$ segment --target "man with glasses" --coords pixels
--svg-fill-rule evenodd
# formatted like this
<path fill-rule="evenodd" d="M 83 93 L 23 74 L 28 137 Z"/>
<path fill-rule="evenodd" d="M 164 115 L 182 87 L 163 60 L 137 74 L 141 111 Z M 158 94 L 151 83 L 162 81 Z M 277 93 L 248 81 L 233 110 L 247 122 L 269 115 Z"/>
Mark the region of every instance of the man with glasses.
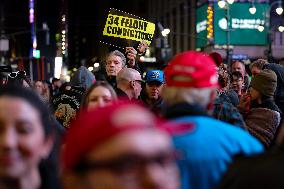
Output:
<path fill-rule="evenodd" d="M 231 83 L 231 88 L 238 94 L 239 100 L 241 97 L 246 91 L 244 91 L 245 86 L 244 79 L 242 73 L 238 71 L 234 71 L 234 73 L 233 71 L 230 77 Z"/>
<path fill-rule="evenodd" d="M 160 70 L 150 70 L 146 72 L 145 83 L 145 87 L 143 88 L 143 92 L 141 96 L 141 99 L 146 105 L 148 107 L 155 113 L 158 114 L 161 112 L 163 104 L 163 101 L 161 95 L 162 90 L 165 82 L 164 79 L 164 72 Z"/>
<path fill-rule="evenodd" d="M 67 134 L 62 155 L 63 165 L 63 184 L 65 189 L 132 189 L 136 188 L 143 189 L 151 189 L 155 188 L 164 189 L 179 189 L 179 178 L 178 169 L 176 165 L 170 137 L 161 129 L 162 125 L 157 125 L 158 121 L 155 116 L 145 109 L 135 104 L 128 102 L 119 102 L 102 109 L 97 109 L 80 116 L 73 124 Z M 80 148 L 75 147 L 80 145 Z"/>
<path fill-rule="evenodd" d="M 119 97 L 126 97 L 131 100 L 134 99 L 138 99 L 140 95 L 142 88 L 142 79 L 140 74 L 137 70 L 130 68 L 124 68 L 118 73 L 116 78 L 117 84 L 116 92 Z"/>

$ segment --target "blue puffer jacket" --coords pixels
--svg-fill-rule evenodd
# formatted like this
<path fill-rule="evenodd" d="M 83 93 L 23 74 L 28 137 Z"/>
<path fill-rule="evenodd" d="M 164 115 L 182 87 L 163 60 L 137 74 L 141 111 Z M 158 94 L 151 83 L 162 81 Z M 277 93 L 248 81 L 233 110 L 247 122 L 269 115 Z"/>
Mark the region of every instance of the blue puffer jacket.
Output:
<path fill-rule="evenodd" d="M 245 131 L 229 124 L 216 120 L 205 115 L 199 115 L 195 110 L 201 109 L 196 106 L 182 105 L 177 105 L 168 109 L 173 113 L 167 113 L 166 116 L 171 118 L 174 122 L 188 123 L 193 125 L 193 129 L 176 134 L 173 134 L 173 141 L 178 153 L 178 163 L 181 173 L 182 189 L 206 189 L 217 188 L 222 176 L 226 171 L 228 166 L 233 160 L 236 155 L 243 155 L 247 156 L 263 152 L 263 147 L 258 140 Z M 185 115 L 185 113 L 177 113 L 180 112 L 187 112 L 192 115 Z M 182 115 L 177 117 L 172 115 Z M 194 112 L 193 114 L 188 112 Z"/>

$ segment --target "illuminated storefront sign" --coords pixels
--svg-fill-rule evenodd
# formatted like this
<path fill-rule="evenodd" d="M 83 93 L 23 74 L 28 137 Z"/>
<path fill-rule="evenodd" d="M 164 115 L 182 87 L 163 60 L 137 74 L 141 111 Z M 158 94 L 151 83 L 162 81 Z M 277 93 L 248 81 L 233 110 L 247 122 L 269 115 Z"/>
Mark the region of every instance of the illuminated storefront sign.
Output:
<path fill-rule="evenodd" d="M 267 45 L 267 28 L 262 32 L 257 31 L 260 25 L 265 25 L 265 13 L 269 6 L 267 3 L 256 3 L 255 6 L 258 11 L 253 15 L 249 13 L 250 3 L 238 3 L 236 2 L 230 5 L 230 18 L 229 22 L 230 28 L 229 27 L 230 37 L 230 45 Z M 196 49 L 207 45 L 209 42 L 214 44 L 221 45 L 226 44 L 227 40 L 228 23 L 226 17 L 226 10 L 221 8 L 215 3 L 211 3 L 213 8 L 211 10 L 209 5 L 205 4 L 197 9 L 196 30 Z M 211 13 L 213 16 L 213 21 L 210 15 Z M 207 38 L 207 41 L 204 41 L 204 38 Z"/>

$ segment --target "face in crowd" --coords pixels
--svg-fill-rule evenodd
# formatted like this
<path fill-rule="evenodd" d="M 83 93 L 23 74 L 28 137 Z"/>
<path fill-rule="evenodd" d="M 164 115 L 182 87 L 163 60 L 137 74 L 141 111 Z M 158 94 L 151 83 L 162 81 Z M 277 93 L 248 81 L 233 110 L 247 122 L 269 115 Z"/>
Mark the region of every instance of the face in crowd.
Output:
<path fill-rule="evenodd" d="M 117 189 L 115 188 L 128 189 L 140 188 L 146 189 L 155 188 L 172 189 L 176 188 L 177 182 L 177 170 L 170 148 L 169 138 L 159 132 L 153 131 L 141 132 L 137 131 L 137 132 L 126 133 L 116 137 L 103 146 L 99 149 L 91 151 L 87 156 L 86 163 L 92 165 L 98 165 L 97 168 L 86 170 L 86 176 L 82 181 L 89 186 L 90 189 L 98 189 L 104 186 L 109 189 Z"/>
<path fill-rule="evenodd" d="M 240 72 L 239 73 L 237 72 L 236 74 L 234 71 L 231 77 L 231 79 L 232 89 L 238 92 L 239 92 L 240 90 L 241 92 L 244 87 L 244 81 L 242 76 Z"/>
<path fill-rule="evenodd" d="M 59 89 L 62 85 L 62 84 L 61 80 L 57 79 L 59 80 L 55 80 L 53 83 L 53 87 L 56 89 Z"/>
<path fill-rule="evenodd" d="M 135 72 L 134 75 L 135 80 L 134 78 L 134 80 L 130 81 L 130 83 L 133 88 L 134 94 L 134 98 L 137 99 L 138 99 L 142 90 L 142 80 L 141 76 L 139 72 Z"/>
<path fill-rule="evenodd" d="M 245 74 L 245 67 L 244 66 L 241 62 L 237 61 L 233 63 L 232 64 L 232 72 L 236 71 L 241 72 L 244 77 Z"/>
<path fill-rule="evenodd" d="M 111 86 L 105 82 L 103 81 L 97 81 L 93 86 L 92 85 L 88 91 L 87 91 L 85 99 L 83 99 L 83 103 L 87 110 L 89 111 L 93 109 L 100 108 L 110 105 L 115 101 L 117 100 L 117 96 L 115 92 Z"/>
<path fill-rule="evenodd" d="M 251 68 L 251 72 L 253 77 L 260 73 L 261 69 L 257 68 L 259 67 L 254 66 Z"/>
<path fill-rule="evenodd" d="M 42 95 L 44 92 L 44 85 L 42 81 L 36 81 L 34 85 L 35 90 L 38 94 Z"/>
<path fill-rule="evenodd" d="M 38 107 L 36 107 L 29 101 L 25 99 L 29 95 L 34 95 L 24 92 L 26 97 L 21 97 L 21 95 L 9 95 L 9 92 L 4 94 L 1 88 L 0 90 L 0 178 L 13 179 L 19 179 L 28 177 L 30 179 L 36 177 L 40 160 L 47 158 L 51 149 L 53 141 L 45 129 L 43 125 L 44 120 Z M 10 92 L 15 93 L 22 93 L 17 87 L 18 92 L 13 92 L 17 89 L 12 87 Z M 34 103 L 41 103 L 40 98 Z M 32 180 L 28 183 L 32 185 L 33 181 Z"/>
<path fill-rule="evenodd" d="M 107 57 L 106 62 L 106 70 L 107 76 L 117 76 L 118 72 L 123 68 L 123 61 L 121 57 L 114 54 L 111 54 Z"/>
<path fill-rule="evenodd" d="M 145 87 L 146 93 L 149 99 L 158 100 L 161 94 L 163 86 L 163 83 L 162 83 L 158 81 L 153 81 L 146 83 L 146 89 Z"/>
<path fill-rule="evenodd" d="M 88 110 L 100 107 L 101 108 L 106 106 L 112 103 L 112 99 L 113 101 L 110 91 L 108 89 L 102 86 L 100 86 L 96 88 L 90 93 L 89 99 Z"/>
<path fill-rule="evenodd" d="M 179 181 L 178 170 L 173 157 L 173 153 L 170 139 L 168 135 L 162 131 L 156 128 L 146 128 L 153 125 L 152 119 L 148 112 L 140 108 L 130 107 L 117 109 L 115 114 L 108 113 L 107 119 L 109 120 L 106 124 L 110 125 L 109 121 L 115 120 L 118 128 L 125 128 L 125 130 L 111 137 L 96 147 L 91 148 L 76 166 L 70 169 L 65 169 L 64 174 L 64 183 L 66 189 L 149 189 L 153 188 L 170 189 L 175 189 L 179 188 Z M 136 127 L 134 123 L 146 126 L 145 128 L 133 129 L 127 127 Z M 66 146 L 68 151 L 68 146 L 73 143 L 69 143 L 67 138 Z M 94 130 L 98 134 L 101 130 L 97 128 Z M 103 120 L 104 115 L 100 113 L 101 120 Z M 66 157 L 72 154 L 66 152 Z M 105 135 L 108 129 L 104 128 Z M 76 133 L 81 133 L 77 129 Z M 89 135 L 93 131 L 88 131 Z M 113 108 L 112 105 L 107 108 Z M 93 123 L 100 124 L 97 121 Z"/>
<path fill-rule="evenodd" d="M 253 100 L 257 100 L 257 99 L 261 98 L 261 96 L 260 92 L 251 87 L 249 91 L 249 93 L 252 101 Z"/>

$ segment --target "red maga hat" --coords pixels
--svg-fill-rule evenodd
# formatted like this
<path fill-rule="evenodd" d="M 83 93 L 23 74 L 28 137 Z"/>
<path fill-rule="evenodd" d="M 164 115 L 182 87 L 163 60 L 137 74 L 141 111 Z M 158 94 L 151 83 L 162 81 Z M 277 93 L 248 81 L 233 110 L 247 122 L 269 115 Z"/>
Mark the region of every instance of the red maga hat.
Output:
<path fill-rule="evenodd" d="M 221 55 L 220 54 L 216 52 L 213 52 L 208 55 L 213 59 L 215 63 L 218 67 L 222 64 L 223 60 Z"/>
<path fill-rule="evenodd" d="M 199 52 L 193 51 L 188 51 L 177 55 L 170 61 L 168 65 L 165 69 L 165 74 L 166 82 L 167 86 L 184 87 L 202 88 L 218 86 L 217 67 L 213 60 L 209 56 Z"/>
<path fill-rule="evenodd" d="M 90 151 L 95 149 L 99 146 L 113 137 L 121 133 L 130 131 L 134 130 L 138 130 L 153 129 L 153 128 L 162 129 L 157 126 L 164 122 L 156 117 L 145 108 L 139 104 L 128 101 L 119 101 L 112 105 L 99 109 L 94 110 L 89 112 L 85 112 L 80 115 L 72 124 L 65 137 L 64 144 L 65 144 L 61 155 L 61 159 L 63 167 L 63 169 L 71 169 L 75 167 Z"/>

